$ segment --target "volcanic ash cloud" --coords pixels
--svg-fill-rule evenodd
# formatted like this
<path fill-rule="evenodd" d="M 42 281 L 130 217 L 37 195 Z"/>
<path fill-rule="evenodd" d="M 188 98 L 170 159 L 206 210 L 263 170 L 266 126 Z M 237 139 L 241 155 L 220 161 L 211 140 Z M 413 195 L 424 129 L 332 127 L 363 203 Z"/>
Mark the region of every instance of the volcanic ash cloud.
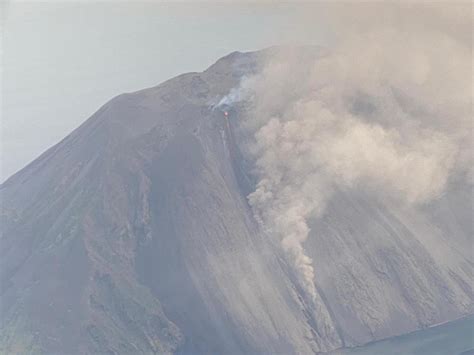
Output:
<path fill-rule="evenodd" d="M 389 21 L 389 25 L 378 24 L 373 28 L 366 28 L 339 41 L 322 55 L 306 56 L 302 59 L 298 49 L 283 49 L 267 60 L 261 73 L 243 81 L 240 90 L 251 93 L 251 112 L 243 125 L 253 139 L 246 149 L 255 166 L 254 172 L 258 181 L 255 191 L 247 197 L 256 217 L 264 227 L 280 244 L 297 279 L 309 298 L 314 299 L 316 294 L 315 275 L 311 258 L 305 253 L 304 244 L 310 233 L 307 221 L 321 216 L 334 189 L 361 189 L 377 197 L 388 198 L 399 204 L 419 205 L 439 197 L 452 174 L 467 175 L 470 164 L 471 100 L 471 49 L 463 37 L 433 26 L 419 27 L 401 26 L 401 31 Z"/>

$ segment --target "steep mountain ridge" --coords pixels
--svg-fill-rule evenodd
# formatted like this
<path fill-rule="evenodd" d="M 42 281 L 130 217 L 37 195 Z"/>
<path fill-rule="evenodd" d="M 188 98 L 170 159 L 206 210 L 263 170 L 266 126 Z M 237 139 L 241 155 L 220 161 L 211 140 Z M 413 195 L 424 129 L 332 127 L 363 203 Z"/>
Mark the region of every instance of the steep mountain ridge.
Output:
<path fill-rule="evenodd" d="M 321 219 L 313 221 L 307 247 L 314 261 L 318 294 L 314 306 L 309 305 L 277 247 L 255 221 L 245 196 L 254 189 L 252 175 L 240 152 L 238 122 L 247 113 L 243 104 L 234 106 L 228 119 L 212 105 L 239 84 L 241 77 L 258 71 L 263 58 L 272 54 L 272 50 L 252 53 L 232 53 L 201 73 L 184 74 L 147 90 L 118 96 L 105 105 L 73 133 L 1 185 L 2 233 L 0 242 L 1 308 L 0 350 L 10 352 L 111 353 L 311 353 L 364 343 L 457 318 L 472 312 L 472 261 L 468 249 L 472 234 L 472 224 L 456 221 L 457 209 L 469 208 L 469 196 L 455 191 L 470 191 L 463 183 L 422 211 L 405 211 L 359 193 L 340 190 Z"/>

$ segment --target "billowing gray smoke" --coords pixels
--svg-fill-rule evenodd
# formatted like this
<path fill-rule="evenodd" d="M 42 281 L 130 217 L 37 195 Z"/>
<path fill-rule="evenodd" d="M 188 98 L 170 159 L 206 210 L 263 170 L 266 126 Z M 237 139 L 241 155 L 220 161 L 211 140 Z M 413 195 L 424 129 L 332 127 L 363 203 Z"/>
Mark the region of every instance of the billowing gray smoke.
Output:
<path fill-rule="evenodd" d="M 256 190 L 247 197 L 256 217 L 270 234 L 279 241 L 297 278 L 309 297 L 313 299 L 316 294 L 312 261 L 305 253 L 304 244 L 310 232 L 307 221 L 321 216 L 335 189 L 359 189 L 395 203 L 418 205 L 439 197 L 452 174 L 469 176 L 470 159 L 472 71 L 471 66 L 471 43 L 462 32 L 471 27 L 459 25 L 460 31 L 453 30 L 452 23 L 472 21 L 460 12 L 445 8 L 429 8 L 391 7 L 383 13 L 385 21 L 374 26 L 356 26 L 357 31 L 349 26 L 351 33 L 343 32 L 336 45 L 319 55 L 301 55 L 301 49 L 289 48 L 279 50 L 267 60 L 261 73 L 243 81 L 239 92 L 234 90 L 222 103 L 244 98 L 243 92 L 252 94 L 252 111 L 243 125 L 253 138 L 247 152 L 255 164 L 255 173 L 258 179 Z M 410 16 L 415 10 L 426 17 Z M 340 20 L 345 13 L 335 12 Z"/>

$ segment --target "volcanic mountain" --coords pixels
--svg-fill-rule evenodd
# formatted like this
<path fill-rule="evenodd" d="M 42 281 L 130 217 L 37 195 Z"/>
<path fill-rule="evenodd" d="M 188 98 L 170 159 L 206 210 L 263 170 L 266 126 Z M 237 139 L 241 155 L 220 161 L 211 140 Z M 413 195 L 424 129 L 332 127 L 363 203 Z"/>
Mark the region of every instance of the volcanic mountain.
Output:
<path fill-rule="evenodd" d="M 246 110 L 244 102 L 226 109 L 228 114 L 214 104 L 238 86 L 242 77 L 259 71 L 261 59 L 273 53 L 269 50 L 250 53 L 231 53 L 201 73 L 186 73 L 152 88 L 118 96 L 103 106 L 79 128 L 1 185 L 1 220 L 0 259 L 1 303 L 0 350 L 10 353 L 194 353 L 247 353 L 316 353 L 365 343 L 459 318 L 472 312 L 473 296 L 470 284 L 474 267 L 470 254 L 472 235 L 470 185 L 452 180 L 441 198 L 417 209 L 400 209 L 356 191 L 337 191 L 321 217 L 311 222 L 311 233 L 304 247 L 313 260 L 318 309 L 307 301 L 284 257 L 255 219 L 246 197 L 256 188 L 250 164 L 243 156 L 238 126 Z"/>

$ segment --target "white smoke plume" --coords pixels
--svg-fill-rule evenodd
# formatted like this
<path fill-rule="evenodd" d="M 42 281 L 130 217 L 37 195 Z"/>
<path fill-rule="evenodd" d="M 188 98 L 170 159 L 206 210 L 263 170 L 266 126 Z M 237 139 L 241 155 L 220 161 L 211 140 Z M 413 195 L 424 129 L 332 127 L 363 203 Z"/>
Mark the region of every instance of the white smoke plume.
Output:
<path fill-rule="evenodd" d="M 241 88 L 239 87 L 240 88 L 235 88 L 231 89 L 231 91 L 220 100 L 215 107 L 219 107 L 227 105 L 229 106 L 234 104 L 234 103 L 242 101 L 244 98 L 244 94 Z M 245 76 L 242 80 L 246 80 Z"/>
<path fill-rule="evenodd" d="M 243 125 L 254 139 L 247 152 L 255 164 L 255 174 L 258 179 L 256 190 L 247 197 L 257 218 L 280 243 L 301 285 L 312 300 L 316 297 L 315 276 L 311 258 L 305 253 L 304 244 L 310 233 L 308 220 L 321 216 L 335 189 L 361 189 L 377 197 L 389 198 L 398 203 L 416 205 L 425 203 L 441 195 L 452 173 L 463 174 L 471 164 L 472 112 L 472 40 L 468 32 L 472 27 L 469 5 L 463 10 L 445 5 L 404 6 L 360 5 L 331 10 L 333 24 L 343 24 L 335 27 L 338 41 L 321 55 L 302 55 L 299 49 L 283 48 L 268 59 L 261 73 L 244 81 L 239 89 L 253 92 L 252 109 Z M 239 97 L 237 91 L 231 97 Z"/>

